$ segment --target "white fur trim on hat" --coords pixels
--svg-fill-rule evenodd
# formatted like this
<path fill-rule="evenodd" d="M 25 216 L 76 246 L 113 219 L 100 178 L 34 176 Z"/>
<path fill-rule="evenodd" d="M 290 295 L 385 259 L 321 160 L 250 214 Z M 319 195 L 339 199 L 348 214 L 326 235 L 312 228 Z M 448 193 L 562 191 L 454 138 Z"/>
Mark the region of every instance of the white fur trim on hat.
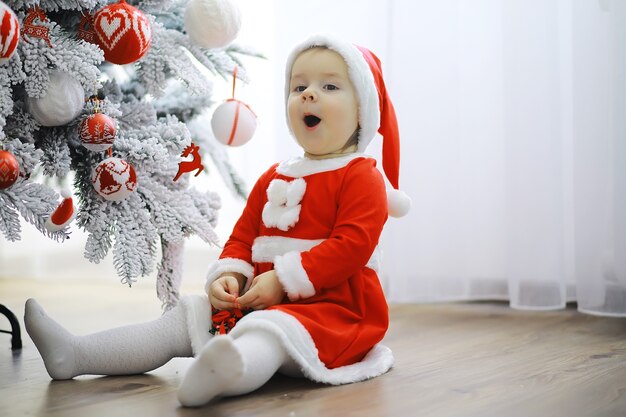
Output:
<path fill-rule="evenodd" d="M 375 81 L 369 65 L 358 48 L 354 45 L 329 34 L 316 34 L 299 43 L 292 51 L 287 60 L 285 86 L 285 102 L 286 104 L 290 93 L 289 89 L 292 68 L 294 61 L 301 52 L 316 46 L 324 46 L 336 52 L 342 56 L 348 67 L 348 72 L 358 98 L 359 106 L 359 120 L 360 132 L 358 140 L 358 152 L 363 152 L 375 136 L 380 126 L 379 99 Z"/>
<path fill-rule="evenodd" d="M 307 298 L 315 295 L 315 289 L 306 272 L 302 265 L 301 254 L 298 252 L 289 252 L 281 256 L 275 257 L 274 265 L 277 277 L 282 285 L 291 301 L 296 301 L 302 298 Z"/>

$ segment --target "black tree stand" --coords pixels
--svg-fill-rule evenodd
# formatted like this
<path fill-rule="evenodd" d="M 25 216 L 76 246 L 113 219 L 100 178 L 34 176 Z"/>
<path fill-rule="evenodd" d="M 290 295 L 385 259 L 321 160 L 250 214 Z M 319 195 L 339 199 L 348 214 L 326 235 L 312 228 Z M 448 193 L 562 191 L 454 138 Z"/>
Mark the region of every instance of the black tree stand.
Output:
<path fill-rule="evenodd" d="M 0 313 L 6 316 L 10 323 L 11 327 L 11 331 L 4 330 L 0 330 L 0 332 L 4 333 L 11 334 L 12 337 L 11 342 L 11 350 L 18 350 L 22 349 L 21 331 L 19 323 L 15 315 L 7 308 L 3 305 L 0 304 Z"/>

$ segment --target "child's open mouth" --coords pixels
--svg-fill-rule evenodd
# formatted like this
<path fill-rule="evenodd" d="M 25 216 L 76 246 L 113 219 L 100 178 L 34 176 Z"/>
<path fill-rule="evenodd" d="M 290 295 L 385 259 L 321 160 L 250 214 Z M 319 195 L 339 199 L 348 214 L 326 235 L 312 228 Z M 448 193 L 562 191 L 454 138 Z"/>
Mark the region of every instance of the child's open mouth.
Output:
<path fill-rule="evenodd" d="M 320 118 L 314 115 L 305 115 L 304 117 L 304 121 L 307 127 L 312 128 L 319 124 L 321 120 Z"/>

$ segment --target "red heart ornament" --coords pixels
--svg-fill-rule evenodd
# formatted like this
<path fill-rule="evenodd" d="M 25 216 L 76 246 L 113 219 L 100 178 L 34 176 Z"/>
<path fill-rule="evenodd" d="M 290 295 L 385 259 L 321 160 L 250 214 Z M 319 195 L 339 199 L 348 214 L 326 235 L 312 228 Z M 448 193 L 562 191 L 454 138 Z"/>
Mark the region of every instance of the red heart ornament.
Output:
<path fill-rule="evenodd" d="M 152 33 L 150 22 L 141 11 L 121 0 L 117 3 L 103 7 L 94 16 L 94 29 L 97 36 L 98 44 L 103 51 L 106 61 L 117 64 L 128 64 L 136 61 L 145 55 L 150 46 Z"/>

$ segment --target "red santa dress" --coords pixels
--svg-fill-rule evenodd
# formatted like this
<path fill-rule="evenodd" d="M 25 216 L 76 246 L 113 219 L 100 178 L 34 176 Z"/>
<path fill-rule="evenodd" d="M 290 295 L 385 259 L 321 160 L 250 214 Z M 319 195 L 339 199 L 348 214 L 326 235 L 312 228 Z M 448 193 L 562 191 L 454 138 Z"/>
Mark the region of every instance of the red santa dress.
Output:
<path fill-rule="evenodd" d="M 251 312 L 239 321 L 230 334 L 234 338 L 248 329 L 263 328 L 277 335 L 304 375 L 313 380 L 333 384 L 349 383 L 377 376 L 389 370 L 393 363 L 391 351 L 379 343 L 388 329 L 388 307 L 376 272 L 379 266 L 378 240 L 388 215 L 384 182 L 374 159 L 358 153 L 336 158 L 320 160 L 297 158 L 274 165 L 259 178 L 248 199 L 247 204 L 219 258 L 212 266 L 207 277 L 207 286 L 224 272 L 238 272 L 248 277 L 246 290 L 255 275 L 274 269 L 287 294 L 282 303 L 263 310 Z M 189 322 L 197 329 L 202 320 L 197 307 Z M 206 339 L 206 335 L 200 335 L 193 340 L 196 352 Z"/>

